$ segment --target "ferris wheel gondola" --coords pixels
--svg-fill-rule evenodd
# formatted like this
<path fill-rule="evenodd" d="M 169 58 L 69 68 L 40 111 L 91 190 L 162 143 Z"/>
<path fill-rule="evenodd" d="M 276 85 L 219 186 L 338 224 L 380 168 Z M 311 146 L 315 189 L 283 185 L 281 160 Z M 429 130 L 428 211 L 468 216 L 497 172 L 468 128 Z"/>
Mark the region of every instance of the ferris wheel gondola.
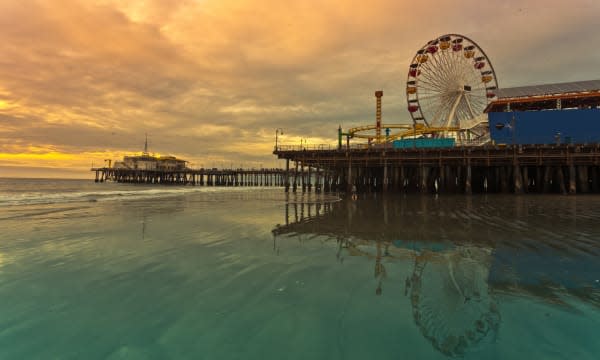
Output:
<path fill-rule="evenodd" d="M 480 116 L 487 105 L 496 96 L 495 91 L 498 86 L 495 72 L 489 59 L 483 50 L 472 40 L 465 36 L 456 34 L 447 34 L 430 41 L 417 51 L 409 67 L 406 86 L 406 94 L 409 112 L 415 125 L 419 123 L 429 128 L 463 128 L 471 125 L 472 121 Z"/>

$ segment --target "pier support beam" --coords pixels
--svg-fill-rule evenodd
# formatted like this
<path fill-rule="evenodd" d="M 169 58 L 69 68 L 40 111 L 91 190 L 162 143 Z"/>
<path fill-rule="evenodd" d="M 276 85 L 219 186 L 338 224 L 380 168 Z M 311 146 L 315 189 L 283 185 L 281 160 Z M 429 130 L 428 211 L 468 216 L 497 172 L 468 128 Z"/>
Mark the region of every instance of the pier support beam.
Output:
<path fill-rule="evenodd" d="M 400 166 L 399 173 L 399 187 L 401 192 L 404 193 L 406 190 L 406 185 L 405 168 L 404 166 Z"/>
<path fill-rule="evenodd" d="M 285 192 L 289 192 L 290 190 L 290 159 L 286 159 L 285 162 L 285 173 L 284 177 L 285 187 Z"/>
<path fill-rule="evenodd" d="M 575 166 L 571 163 L 569 166 L 569 188 L 568 193 L 573 195 L 576 194 L 576 179 Z"/>
<path fill-rule="evenodd" d="M 303 194 L 305 191 L 306 193 L 306 175 L 304 169 L 304 163 L 302 163 L 301 167 L 300 165 L 301 175 L 301 186 Z"/>
<path fill-rule="evenodd" d="M 348 161 L 348 166 L 347 183 L 347 187 L 346 191 L 349 192 L 351 192 L 353 183 L 352 174 L 352 163 L 350 158 Z"/>
<path fill-rule="evenodd" d="M 296 192 L 297 188 L 298 167 L 298 162 L 295 162 L 295 169 L 294 173 L 293 186 L 292 185 L 293 192 Z"/>
<path fill-rule="evenodd" d="M 523 166 L 522 169 L 523 185 L 523 189 L 524 193 L 528 193 L 529 192 L 530 182 L 529 175 L 528 166 Z"/>
<path fill-rule="evenodd" d="M 523 192 L 523 179 L 521 173 L 520 166 L 516 163 L 513 168 L 513 172 L 514 192 L 516 194 L 522 194 Z"/>
<path fill-rule="evenodd" d="M 470 162 L 469 162 L 466 167 L 465 189 L 465 194 L 470 195 L 472 194 L 472 171 L 471 167 Z"/>
<path fill-rule="evenodd" d="M 578 165 L 577 168 L 578 187 L 580 193 L 588 193 L 589 191 L 589 180 L 588 167 L 584 165 Z"/>
<path fill-rule="evenodd" d="M 387 192 L 389 183 L 388 172 L 387 160 L 384 158 L 383 178 L 383 185 L 382 190 L 385 192 Z"/>
<path fill-rule="evenodd" d="M 543 182 L 542 191 L 544 193 L 549 193 L 551 189 L 552 181 L 552 176 L 551 178 L 552 172 L 552 167 L 550 166 L 546 166 L 544 170 Z"/>
<path fill-rule="evenodd" d="M 559 185 L 559 190 L 561 194 L 567 194 L 565 183 L 563 170 L 561 166 L 558 166 L 556 167 L 557 181 Z"/>
<path fill-rule="evenodd" d="M 419 189 L 421 193 L 428 193 L 429 189 L 428 188 L 428 182 L 429 168 L 421 165 L 420 168 L 420 183 L 419 185 L 420 189 Z"/>

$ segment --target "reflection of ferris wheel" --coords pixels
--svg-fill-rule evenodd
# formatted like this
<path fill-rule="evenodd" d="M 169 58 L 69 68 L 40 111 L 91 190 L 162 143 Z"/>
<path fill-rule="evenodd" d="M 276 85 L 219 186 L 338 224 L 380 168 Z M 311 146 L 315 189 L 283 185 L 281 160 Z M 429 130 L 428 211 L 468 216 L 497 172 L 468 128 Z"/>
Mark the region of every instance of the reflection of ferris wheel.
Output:
<path fill-rule="evenodd" d="M 430 341 L 434 347 L 445 355 L 462 357 L 470 350 L 496 338 L 501 322 L 500 313 L 488 282 L 491 259 L 491 250 L 474 247 L 460 247 L 447 251 L 442 255 L 425 252 L 416 257 L 414 270 L 411 278 L 406 281 L 410 288 L 410 297 L 414 320 L 424 337 Z"/>
<path fill-rule="evenodd" d="M 470 125 L 470 121 L 482 114 L 489 101 L 495 97 L 495 91 L 498 85 L 493 67 L 483 50 L 472 40 L 462 35 L 452 34 L 447 34 L 430 41 L 416 53 L 409 68 L 406 91 L 408 103 L 408 109 L 415 124 L 420 122 L 429 127 L 454 128 L 463 128 Z"/>

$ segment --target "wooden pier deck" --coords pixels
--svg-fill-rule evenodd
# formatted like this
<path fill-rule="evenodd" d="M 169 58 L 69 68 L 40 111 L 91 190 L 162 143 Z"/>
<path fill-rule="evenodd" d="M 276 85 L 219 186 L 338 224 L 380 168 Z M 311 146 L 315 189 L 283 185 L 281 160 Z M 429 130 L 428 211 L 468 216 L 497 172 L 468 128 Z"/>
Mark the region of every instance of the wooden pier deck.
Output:
<path fill-rule="evenodd" d="M 314 184 L 315 188 L 327 191 L 350 191 L 354 185 L 359 192 L 376 191 L 389 191 L 435 193 L 565 193 L 600 193 L 600 144 L 589 145 L 523 146 L 484 146 L 425 149 L 396 149 L 384 147 L 347 147 L 335 148 L 324 146 L 315 147 L 279 146 L 273 153 L 280 159 L 286 159 L 286 178 L 285 182 L 286 192 L 294 184 L 307 182 L 308 190 Z"/>

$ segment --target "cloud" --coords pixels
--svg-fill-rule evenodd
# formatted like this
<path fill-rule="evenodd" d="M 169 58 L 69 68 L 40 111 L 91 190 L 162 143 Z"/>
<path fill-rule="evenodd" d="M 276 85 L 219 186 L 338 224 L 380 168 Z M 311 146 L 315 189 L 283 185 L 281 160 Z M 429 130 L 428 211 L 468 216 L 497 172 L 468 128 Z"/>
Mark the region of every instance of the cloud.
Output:
<path fill-rule="evenodd" d="M 593 0 L 557 1 L 507 1 L 499 3 L 472 1 L 441 2 L 430 0 L 411 2 L 379 0 L 370 1 L 180 0 L 161 1 L 63 0 L 60 7 L 49 1 L 0 2 L 0 142 L 0 152 L 7 154 L 27 154 L 33 148 L 47 148 L 80 158 L 68 166 L 79 166 L 82 174 L 95 151 L 106 152 L 118 157 L 142 148 L 145 133 L 149 133 L 152 150 L 184 157 L 194 163 L 240 161 L 255 165 L 273 162 L 274 128 L 285 128 L 283 141 L 336 142 L 337 129 L 374 122 L 374 90 L 383 89 L 384 123 L 410 122 L 404 95 L 407 68 L 416 51 L 429 40 L 445 33 L 462 33 L 478 42 L 494 64 L 501 87 L 596 78 L 600 52 L 595 49 L 595 20 L 600 14 L 600 4 Z M 0 159 L 0 166 L 22 162 L 32 167 L 58 166 L 45 158 L 5 158 Z"/>

